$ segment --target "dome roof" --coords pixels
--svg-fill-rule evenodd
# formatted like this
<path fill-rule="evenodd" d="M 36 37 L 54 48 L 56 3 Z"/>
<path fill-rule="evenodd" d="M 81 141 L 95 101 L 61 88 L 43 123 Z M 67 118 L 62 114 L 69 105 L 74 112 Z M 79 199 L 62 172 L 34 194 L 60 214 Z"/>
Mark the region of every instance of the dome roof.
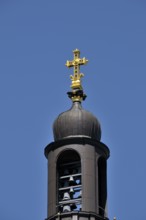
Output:
<path fill-rule="evenodd" d="M 99 141 L 100 141 L 101 135 L 101 131 L 100 124 L 96 117 L 94 116 L 89 112 L 83 109 L 80 103 L 81 102 L 74 102 L 70 110 L 67 111 L 60 114 L 54 122 L 53 126 L 54 140 L 56 141 L 65 138 L 67 138 L 75 136 L 83 136 L 95 139 Z"/>

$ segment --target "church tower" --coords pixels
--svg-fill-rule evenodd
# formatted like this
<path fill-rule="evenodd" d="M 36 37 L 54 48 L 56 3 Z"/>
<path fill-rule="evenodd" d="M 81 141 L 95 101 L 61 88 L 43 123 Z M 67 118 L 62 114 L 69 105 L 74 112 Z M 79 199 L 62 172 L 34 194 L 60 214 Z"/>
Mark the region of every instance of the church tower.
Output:
<path fill-rule="evenodd" d="M 73 75 L 71 75 L 71 91 L 67 93 L 72 102 L 72 107 L 68 110 L 60 114 L 55 120 L 53 125 L 54 141 L 46 146 L 45 151 L 45 155 L 48 161 L 48 205 L 47 203 L 48 212 L 46 220 L 108 220 L 106 207 L 107 205 L 107 160 L 109 156 L 109 150 L 107 146 L 100 141 L 101 137 L 101 130 L 100 123 L 94 115 L 82 108 L 82 102 L 86 97 L 82 88 L 81 79 L 83 75 L 80 71 L 80 65 L 84 65 L 89 61 L 85 58 L 80 58 L 80 51 L 77 49 L 73 51 L 74 57 L 72 61 L 67 61 L 65 65 L 69 68 L 73 67 L 74 71 Z"/>

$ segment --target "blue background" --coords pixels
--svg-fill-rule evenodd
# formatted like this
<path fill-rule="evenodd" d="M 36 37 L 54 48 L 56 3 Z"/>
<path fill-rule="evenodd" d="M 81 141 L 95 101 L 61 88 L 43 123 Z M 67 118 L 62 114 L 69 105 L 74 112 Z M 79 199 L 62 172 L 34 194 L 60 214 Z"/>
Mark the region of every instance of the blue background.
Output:
<path fill-rule="evenodd" d="M 52 129 L 52 123 L 59 113 L 70 108 L 71 102 L 65 93 L 70 90 L 70 75 L 73 71 L 64 66 L 67 59 L 72 59 L 72 50 L 76 48 L 81 49 L 81 55 L 89 60 L 88 66 L 80 68 L 84 74 L 83 84 L 85 92 L 88 96 L 86 100 L 82 106 L 97 116 L 101 123 L 102 129 L 102 142 L 108 145 L 111 151 L 111 156 L 108 161 L 108 202 L 109 218 L 112 220 L 115 215 L 118 220 L 137 220 L 146 218 L 145 198 L 146 192 L 146 163 L 145 159 L 146 149 L 146 24 L 146 2 L 142 0 L 106 0 L 102 1 L 96 0 L 77 0 L 71 1 L 63 0 L 59 1 L 55 0 L 30 0 L 20 1 L 0 0 L 0 7 L 0 220 L 40 220 L 47 217 L 47 161 L 43 154 L 44 147 L 53 140 Z"/>

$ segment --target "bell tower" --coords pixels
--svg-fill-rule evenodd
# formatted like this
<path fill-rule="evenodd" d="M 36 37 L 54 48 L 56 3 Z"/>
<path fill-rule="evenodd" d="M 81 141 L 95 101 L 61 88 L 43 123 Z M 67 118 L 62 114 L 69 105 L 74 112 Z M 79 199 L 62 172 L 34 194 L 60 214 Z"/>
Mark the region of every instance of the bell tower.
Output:
<path fill-rule="evenodd" d="M 81 81 L 83 75 L 80 71 L 80 66 L 85 64 L 89 61 L 85 58 L 80 58 L 80 51 L 77 49 L 73 51 L 74 56 L 72 61 L 67 61 L 65 65 L 69 68 L 73 67 L 74 69 L 73 75 L 71 75 L 71 90 L 67 93 L 72 102 L 72 107 L 58 116 L 54 122 L 53 127 L 54 141 L 46 146 L 45 151 L 45 155 L 48 161 L 48 203 L 47 205 L 48 211 L 46 220 L 108 220 L 107 213 L 107 160 L 109 156 L 109 150 L 107 146 L 100 141 L 101 137 L 101 128 L 98 119 L 92 114 L 82 108 L 82 102 L 87 97 L 84 93 Z"/>

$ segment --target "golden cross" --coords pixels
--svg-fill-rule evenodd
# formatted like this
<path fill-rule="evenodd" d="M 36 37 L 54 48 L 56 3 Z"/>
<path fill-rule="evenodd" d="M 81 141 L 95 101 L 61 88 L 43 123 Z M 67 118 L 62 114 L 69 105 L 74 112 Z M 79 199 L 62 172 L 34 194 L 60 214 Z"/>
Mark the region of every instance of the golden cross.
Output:
<path fill-rule="evenodd" d="M 73 52 L 74 54 L 74 59 L 72 61 L 68 61 L 68 59 L 65 65 L 69 68 L 72 67 L 74 67 L 74 75 L 72 75 L 70 76 L 72 81 L 72 83 L 71 88 L 74 89 L 82 89 L 81 81 L 81 77 L 85 76 L 81 73 L 80 72 L 80 65 L 84 65 L 89 61 L 84 57 L 85 58 L 80 58 L 80 51 L 77 49 L 76 48 Z"/>

